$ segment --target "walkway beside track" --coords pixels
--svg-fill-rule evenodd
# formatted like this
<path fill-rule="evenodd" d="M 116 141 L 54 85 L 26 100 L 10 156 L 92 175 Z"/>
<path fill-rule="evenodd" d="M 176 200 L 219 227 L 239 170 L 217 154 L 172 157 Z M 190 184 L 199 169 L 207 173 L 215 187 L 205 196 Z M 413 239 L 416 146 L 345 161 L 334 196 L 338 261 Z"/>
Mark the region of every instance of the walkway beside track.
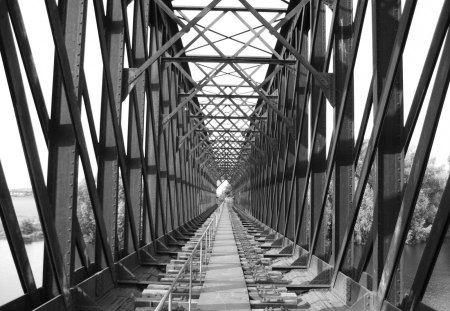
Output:
<path fill-rule="evenodd" d="M 212 252 L 209 263 L 207 267 L 205 280 L 199 300 L 198 309 L 203 311 L 222 310 L 228 310 L 247 311 L 251 310 L 247 288 L 238 253 L 238 251 L 232 229 L 230 215 L 231 203 L 224 203 L 223 210 L 216 233 Z"/>

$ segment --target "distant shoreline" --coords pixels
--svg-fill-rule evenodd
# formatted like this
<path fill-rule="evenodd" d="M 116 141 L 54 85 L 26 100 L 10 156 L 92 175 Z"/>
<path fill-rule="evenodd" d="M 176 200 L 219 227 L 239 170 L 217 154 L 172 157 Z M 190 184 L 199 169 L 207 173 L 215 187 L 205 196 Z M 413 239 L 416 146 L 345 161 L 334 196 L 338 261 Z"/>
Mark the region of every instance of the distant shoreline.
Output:
<path fill-rule="evenodd" d="M 35 242 L 43 241 L 44 240 L 43 233 L 40 231 L 32 234 L 24 235 L 22 235 L 22 237 L 24 241 L 25 244 L 29 244 Z M 6 236 L 4 232 L 2 230 L 0 233 L 0 241 L 2 240 L 6 240 Z"/>
<path fill-rule="evenodd" d="M 26 197 L 33 196 L 33 192 L 32 189 L 13 189 L 9 191 L 11 192 L 10 193 L 11 197 Z"/>
<path fill-rule="evenodd" d="M 17 200 L 14 204 L 14 208 L 18 219 L 20 228 L 22 232 L 23 241 L 27 244 L 44 240 L 43 239 L 43 233 L 40 226 L 39 219 L 37 213 L 32 189 L 26 188 L 20 188 L 16 189 L 10 189 L 10 195 L 13 200 Z M 4 229 L 0 221 L 0 240 L 6 240 L 6 235 Z M 20 205 L 16 205 L 15 203 L 18 203 L 21 202 Z M 19 210 L 20 215 L 17 215 Z"/>

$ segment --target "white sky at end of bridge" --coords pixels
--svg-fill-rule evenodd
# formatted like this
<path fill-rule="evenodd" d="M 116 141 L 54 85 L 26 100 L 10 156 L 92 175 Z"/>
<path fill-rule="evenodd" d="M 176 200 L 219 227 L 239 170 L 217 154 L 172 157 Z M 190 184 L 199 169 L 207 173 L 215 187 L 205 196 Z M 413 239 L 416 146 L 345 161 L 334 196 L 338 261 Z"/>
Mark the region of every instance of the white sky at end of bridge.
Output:
<path fill-rule="evenodd" d="M 439 12 L 442 6 L 443 0 L 430 1 L 422 0 L 418 3 L 403 61 L 405 101 L 405 119 L 408 112 L 411 101 L 433 33 Z M 21 144 L 2 62 L 0 68 L 0 123 L 1 127 L 0 136 L 0 157 L 10 189 L 19 188 L 29 188 L 30 184 Z M 53 67 L 53 58 L 54 48 L 44 3 L 43 1 L 19 0 L 38 73 L 49 113 L 51 100 Z M 92 2 L 89 1 L 85 62 L 85 68 L 95 120 L 99 120 L 101 91 L 102 71 L 98 38 L 93 12 Z M 372 72 L 371 45 L 371 30 L 364 29 L 355 75 L 355 110 L 355 118 L 360 120 Z M 447 158 L 450 153 L 450 144 L 448 138 L 450 131 L 450 109 L 449 96 L 447 96 L 431 155 L 437 158 L 438 163 L 447 163 Z M 42 135 L 26 77 L 22 68 L 22 74 L 38 146 L 44 176 L 47 176 L 47 151 Z M 417 145 L 419 132 L 421 128 L 431 89 L 429 89 L 418 126 L 412 144 Z M 84 131 L 89 144 L 90 140 L 87 126 L 85 123 Z M 327 128 L 331 130 L 331 116 L 328 112 Z M 91 163 L 96 167 L 92 149 L 90 147 Z M 260 7 L 269 2 L 259 0 L 255 5 Z M 123 109 L 122 120 L 126 121 L 127 109 Z M 366 21 L 370 21 L 370 12 L 371 6 L 369 4 Z M 223 0 L 220 5 L 230 4 L 227 0 Z M 355 121 L 355 129 L 359 127 L 359 121 Z M 236 1 L 230 1 L 231 5 L 236 5 Z M 328 141 L 331 136 L 331 131 L 327 135 Z M 128 107 L 125 101 L 122 107 Z M 127 126 L 122 126 L 125 133 Z M 132 4 L 128 11 L 132 11 Z M 99 126 L 97 121 L 97 133 Z"/>
<path fill-rule="evenodd" d="M 216 190 L 216 195 L 219 196 L 222 194 L 222 193 L 226 188 L 229 184 L 228 180 L 224 180 L 223 182 L 218 180 L 217 185 L 219 185 Z"/>

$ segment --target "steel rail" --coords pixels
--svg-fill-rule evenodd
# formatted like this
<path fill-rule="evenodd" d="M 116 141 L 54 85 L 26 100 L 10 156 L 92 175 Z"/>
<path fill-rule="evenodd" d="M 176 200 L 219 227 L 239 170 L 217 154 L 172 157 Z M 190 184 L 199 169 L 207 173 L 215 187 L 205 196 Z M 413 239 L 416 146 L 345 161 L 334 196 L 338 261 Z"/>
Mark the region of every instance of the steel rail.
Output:
<path fill-rule="evenodd" d="M 205 257 L 211 242 L 214 233 L 217 228 L 218 222 L 222 213 L 223 209 L 223 203 L 216 212 L 204 231 L 199 240 L 194 247 L 190 255 L 176 276 L 171 285 L 164 295 L 155 309 L 155 311 L 162 311 L 165 305 L 165 303 L 169 298 L 168 305 L 168 310 L 172 311 L 172 295 L 179 280 L 183 273 L 186 269 L 189 263 L 189 272 L 190 276 L 189 283 L 189 305 L 188 310 L 191 311 L 192 281 L 192 263 L 195 254 L 198 248 L 203 245 L 203 240 L 207 237 L 207 245 L 205 251 Z M 202 276 L 201 277 L 202 258 L 200 253 L 200 281 Z M 210 232 L 212 227 L 211 227 L 214 223 L 214 232 Z"/>

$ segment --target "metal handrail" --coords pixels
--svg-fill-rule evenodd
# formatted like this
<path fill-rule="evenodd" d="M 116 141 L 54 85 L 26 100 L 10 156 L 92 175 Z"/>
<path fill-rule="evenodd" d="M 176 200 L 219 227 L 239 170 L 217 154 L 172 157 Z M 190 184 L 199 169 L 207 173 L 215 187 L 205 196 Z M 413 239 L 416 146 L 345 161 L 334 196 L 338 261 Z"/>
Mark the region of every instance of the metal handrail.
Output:
<path fill-rule="evenodd" d="M 179 279 L 183 273 L 186 269 L 186 268 L 189 263 L 189 293 L 188 310 L 191 311 L 192 284 L 192 264 L 195 252 L 200 247 L 200 267 L 199 271 L 200 281 L 201 283 L 202 275 L 203 253 L 205 257 L 205 261 L 206 263 L 206 258 L 209 247 L 211 246 L 213 233 L 217 227 L 223 208 L 223 204 L 221 204 L 218 210 L 214 212 L 213 217 L 207 226 L 206 229 L 201 236 L 198 242 L 197 242 L 188 258 L 176 276 L 174 280 L 169 288 L 162 298 L 155 310 L 155 311 L 159 311 L 163 310 L 164 304 L 168 298 L 168 310 L 172 311 L 172 294 Z M 206 238 L 205 253 L 203 250 L 203 242 Z M 214 227 L 211 225 L 214 224 Z"/>

